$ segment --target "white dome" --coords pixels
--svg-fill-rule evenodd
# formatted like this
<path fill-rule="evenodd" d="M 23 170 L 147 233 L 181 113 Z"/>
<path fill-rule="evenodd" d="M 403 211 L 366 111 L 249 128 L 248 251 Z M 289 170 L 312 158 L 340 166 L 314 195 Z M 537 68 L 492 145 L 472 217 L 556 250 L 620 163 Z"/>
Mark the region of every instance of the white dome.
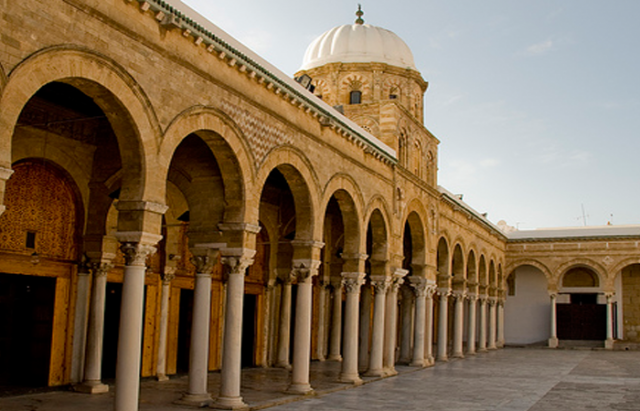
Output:
<path fill-rule="evenodd" d="M 389 30 L 367 24 L 359 24 L 355 23 L 339 26 L 327 31 L 312 42 L 306 51 L 301 70 L 306 70 L 330 63 L 340 62 L 347 63 L 367 63 L 372 62 L 385 63 L 393 66 L 412 69 L 417 71 L 411 50 L 401 38 Z"/>

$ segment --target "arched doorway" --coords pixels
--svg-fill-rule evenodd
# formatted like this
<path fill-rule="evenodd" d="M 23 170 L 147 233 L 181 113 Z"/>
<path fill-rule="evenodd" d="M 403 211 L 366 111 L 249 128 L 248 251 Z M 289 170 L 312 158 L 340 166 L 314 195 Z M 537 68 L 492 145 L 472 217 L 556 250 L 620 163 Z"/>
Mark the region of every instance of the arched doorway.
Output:
<path fill-rule="evenodd" d="M 522 265 L 511 272 L 506 281 L 507 288 L 506 292 L 504 328 L 505 344 L 516 345 L 527 345 L 537 343 L 546 343 L 550 335 L 550 315 L 551 311 L 547 280 L 543 272 L 531 265 Z"/>

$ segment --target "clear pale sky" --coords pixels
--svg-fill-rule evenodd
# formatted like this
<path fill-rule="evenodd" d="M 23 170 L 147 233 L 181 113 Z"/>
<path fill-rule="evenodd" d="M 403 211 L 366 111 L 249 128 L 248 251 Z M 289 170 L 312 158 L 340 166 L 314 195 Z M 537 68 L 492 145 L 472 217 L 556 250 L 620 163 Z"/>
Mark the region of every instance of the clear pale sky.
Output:
<path fill-rule="evenodd" d="M 488 218 L 495 223 L 501 220 L 520 228 L 583 226 L 583 207 L 587 225 L 640 224 L 640 32 L 640 0 L 540 0 L 534 1 L 514 0 L 388 1 L 361 1 L 366 23 L 386 28 L 398 34 L 413 51 L 417 67 L 429 84 L 425 100 L 426 127 L 439 138 L 439 184 L 457 194 L 464 194 L 464 201 L 480 212 L 489 212 Z M 241 0 L 182 0 L 291 77 L 300 66 L 306 48 L 313 39 L 334 26 L 353 23 L 358 3 L 332 0 L 308 2 L 288 0 L 251 1 Z"/>

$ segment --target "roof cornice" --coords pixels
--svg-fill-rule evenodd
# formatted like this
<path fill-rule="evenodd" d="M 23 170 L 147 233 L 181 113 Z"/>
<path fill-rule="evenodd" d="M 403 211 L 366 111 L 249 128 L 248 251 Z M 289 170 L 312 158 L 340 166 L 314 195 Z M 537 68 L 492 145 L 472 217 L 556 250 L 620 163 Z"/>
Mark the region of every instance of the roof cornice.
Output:
<path fill-rule="evenodd" d="M 396 152 L 359 127 L 359 126 L 337 112 L 291 79 L 286 80 L 275 74 L 273 70 L 222 38 L 167 1 L 161 0 L 126 0 L 131 3 L 138 3 L 142 11 L 151 11 L 157 23 L 166 29 L 174 29 L 181 30 L 184 37 L 192 40 L 195 46 L 203 47 L 210 53 L 225 61 L 230 66 L 245 74 L 300 109 L 314 116 L 322 126 L 327 126 L 379 160 L 390 165 L 397 164 Z M 183 7 L 187 6 L 180 3 Z"/>

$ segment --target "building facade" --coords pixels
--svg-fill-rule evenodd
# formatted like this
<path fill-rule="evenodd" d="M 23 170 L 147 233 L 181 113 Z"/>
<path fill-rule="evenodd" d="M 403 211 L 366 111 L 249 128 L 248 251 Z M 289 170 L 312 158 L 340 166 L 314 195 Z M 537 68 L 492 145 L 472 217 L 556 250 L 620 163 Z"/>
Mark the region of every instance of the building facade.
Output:
<path fill-rule="evenodd" d="M 588 239 L 505 232 L 437 183 L 438 139 L 424 126 L 423 99 L 428 85 L 415 67 L 410 49 L 395 34 L 361 21 L 331 30 L 311 45 L 297 79 L 306 75 L 315 91 L 301 86 L 179 1 L 4 0 L 0 33 L 0 316 L 0 387 L 73 385 L 78 391 L 97 393 L 108 391 L 103 379 L 116 378 L 115 410 L 137 410 L 140 377 L 154 376 L 161 380 L 179 372 L 189 373 L 189 390 L 181 401 L 197 405 L 214 400 L 214 406 L 224 409 L 242 408 L 241 367 L 291 367 L 291 393 L 310 392 L 309 361 L 341 360 L 341 382 L 359 384 L 360 374 L 392 376 L 397 362 L 419 367 L 503 346 L 510 329 L 509 305 L 532 304 L 527 298 L 518 300 L 520 286 L 544 277 L 547 306 L 540 309 L 554 323 L 556 304 L 567 294 L 578 302 L 606 306 L 604 340 L 623 339 L 636 340 L 639 327 L 637 250 L 640 231 L 634 227 L 622 234 L 602 230 Z M 542 319 L 527 329 L 514 331 L 513 342 L 559 338 Z M 380 42 L 368 42 L 368 48 L 326 50 L 327 37 L 342 45 L 373 36 L 383 37 L 398 53 L 380 53 Z M 222 372 L 221 393 L 207 393 L 207 371 Z"/>

